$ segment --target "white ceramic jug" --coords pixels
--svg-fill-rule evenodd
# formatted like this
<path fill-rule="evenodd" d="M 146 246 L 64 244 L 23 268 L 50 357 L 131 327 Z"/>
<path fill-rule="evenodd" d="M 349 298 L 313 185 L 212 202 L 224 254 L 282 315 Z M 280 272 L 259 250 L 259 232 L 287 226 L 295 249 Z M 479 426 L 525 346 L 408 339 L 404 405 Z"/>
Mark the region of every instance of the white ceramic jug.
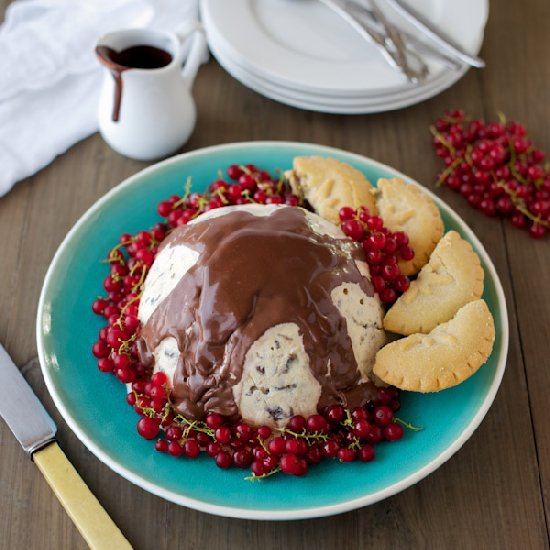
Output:
<path fill-rule="evenodd" d="M 205 50 L 205 34 L 198 29 L 186 38 L 172 33 L 152 30 L 134 29 L 105 34 L 98 40 L 96 52 L 100 61 L 106 68 L 99 104 L 99 126 L 101 135 L 112 148 L 123 155 L 140 160 L 153 160 L 172 154 L 187 141 L 194 128 L 196 120 L 196 109 L 191 93 L 191 88 Z"/>

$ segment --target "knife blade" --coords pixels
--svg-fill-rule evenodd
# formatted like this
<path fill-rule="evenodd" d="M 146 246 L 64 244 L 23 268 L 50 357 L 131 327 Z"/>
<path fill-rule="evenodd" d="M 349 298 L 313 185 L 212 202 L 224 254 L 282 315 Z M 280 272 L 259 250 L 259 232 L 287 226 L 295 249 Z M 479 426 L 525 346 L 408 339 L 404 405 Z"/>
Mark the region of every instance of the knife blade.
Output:
<path fill-rule="evenodd" d="M 2 398 L 0 402 L 0 414 L 16 437 L 25 451 L 30 455 L 37 450 L 43 447 L 55 439 L 56 427 L 54 422 L 47 412 L 7 353 L 2 345 L 0 345 L 0 386 L 4 389 Z"/>
<path fill-rule="evenodd" d="M 56 428 L 55 423 L 0 343 L 0 386 L 3 390 L 0 402 L 0 415 L 14 434 L 23 448 L 32 458 L 79 531 L 92 550 L 131 550 L 131 546 L 77 472 L 55 441 Z"/>
<path fill-rule="evenodd" d="M 407 5 L 401 0 L 384 0 L 388 4 L 419 31 L 425 37 L 429 39 L 447 53 L 453 55 L 464 63 L 474 67 L 481 68 L 485 66 L 485 62 L 480 57 L 470 54 L 436 28 L 419 13 L 413 8 Z"/>

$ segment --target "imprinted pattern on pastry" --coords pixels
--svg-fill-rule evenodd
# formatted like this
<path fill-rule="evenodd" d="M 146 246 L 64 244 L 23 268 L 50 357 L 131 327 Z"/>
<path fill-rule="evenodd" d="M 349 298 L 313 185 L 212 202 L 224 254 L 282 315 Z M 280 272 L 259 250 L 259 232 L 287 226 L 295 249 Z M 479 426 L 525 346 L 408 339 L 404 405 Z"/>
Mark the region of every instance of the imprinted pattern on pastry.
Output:
<path fill-rule="evenodd" d="M 285 174 L 294 193 L 305 198 L 316 212 L 322 217 L 338 225 L 340 224 L 339 211 L 342 206 L 349 206 L 355 208 L 362 206 L 368 208 L 371 214 L 376 214 L 376 208 L 374 199 L 370 191 L 374 188 L 363 174 L 348 164 L 339 161 L 333 158 L 312 156 L 308 157 L 294 157 L 293 170 L 289 170 Z"/>
<path fill-rule="evenodd" d="M 415 281 L 412 281 L 409 288 L 386 313 L 384 324 L 386 330 L 405 335 L 416 333 L 428 333 L 438 325 L 451 319 L 462 306 L 469 302 L 481 298 L 484 285 L 484 273 L 478 256 L 470 244 L 455 231 L 449 231 L 439 242 L 430 257 L 428 264 L 424 265 Z"/>
<path fill-rule="evenodd" d="M 450 321 L 440 324 L 428 334 L 413 334 L 385 346 L 377 353 L 373 372 L 383 381 L 404 390 L 419 392 L 436 392 L 459 384 L 477 371 L 485 362 L 491 353 L 495 337 L 494 320 L 484 300 L 475 300 L 463 306 Z"/>
<path fill-rule="evenodd" d="M 406 275 L 414 275 L 427 263 L 432 252 L 442 236 L 444 231 L 443 224 L 438 208 L 429 196 L 414 185 L 406 183 L 398 178 L 386 179 L 382 178 L 377 181 L 377 188 L 373 190 L 379 214 L 384 221 L 384 225 L 393 232 L 400 231 L 406 232 L 409 238 L 410 245 L 416 254 L 411 261 L 399 260 L 400 272 Z"/>

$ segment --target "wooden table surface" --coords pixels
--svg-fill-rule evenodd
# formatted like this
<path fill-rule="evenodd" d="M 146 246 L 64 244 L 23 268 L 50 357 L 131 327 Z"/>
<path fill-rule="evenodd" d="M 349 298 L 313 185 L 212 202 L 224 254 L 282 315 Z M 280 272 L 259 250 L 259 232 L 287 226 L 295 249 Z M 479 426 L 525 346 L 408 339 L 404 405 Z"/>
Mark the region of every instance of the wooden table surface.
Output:
<path fill-rule="evenodd" d="M 226 519 L 183 508 L 143 491 L 107 468 L 78 441 L 57 412 L 44 387 L 36 356 L 34 321 L 44 274 L 62 238 L 84 211 L 113 186 L 145 165 L 114 154 L 97 134 L 73 147 L 41 172 L 19 184 L 0 201 L 0 313 L 0 339 L 58 423 L 60 443 L 74 465 L 136 549 L 192 548 L 197 549 L 251 548 L 275 549 L 396 548 L 548 548 L 550 499 L 550 427 L 545 406 L 550 392 L 550 286 L 547 279 L 550 266 L 550 238 L 538 242 L 505 222 L 490 219 L 469 208 L 461 197 L 447 189 L 435 189 L 433 184 L 440 165 L 431 148 L 428 127 L 446 108 L 461 107 L 475 117 L 494 118 L 498 109 L 527 125 L 534 141 L 550 154 L 550 33 L 550 2 L 546 0 L 493 0 L 481 55 L 488 62 L 485 70 L 471 70 L 461 81 L 434 99 L 400 111 L 366 116 L 342 116 L 302 111 L 266 99 L 236 82 L 213 59 L 201 69 L 194 90 L 198 106 L 198 126 L 183 152 L 218 143 L 252 140 L 292 140 L 325 144 L 366 155 L 397 168 L 434 190 L 464 218 L 481 240 L 495 264 L 505 290 L 510 324 L 510 346 L 506 372 L 496 400 L 478 430 L 454 457 L 418 485 L 374 505 L 331 518 L 281 522 Z M 74 549 L 87 547 L 33 463 L 28 460 L 5 424 L 0 421 L 0 549 Z"/>

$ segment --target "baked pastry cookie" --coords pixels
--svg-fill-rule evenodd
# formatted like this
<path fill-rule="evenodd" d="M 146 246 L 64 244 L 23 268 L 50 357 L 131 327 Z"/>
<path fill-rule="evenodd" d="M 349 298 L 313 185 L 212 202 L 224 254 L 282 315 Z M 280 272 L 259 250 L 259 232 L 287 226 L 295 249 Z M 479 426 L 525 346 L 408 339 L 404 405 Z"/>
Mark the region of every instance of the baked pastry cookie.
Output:
<path fill-rule="evenodd" d="M 451 319 L 460 308 L 467 303 L 481 298 L 484 286 L 484 273 L 479 258 L 469 243 L 463 239 L 456 231 L 449 231 L 439 242 L 430 257 L 428 264 L 423 266 L 416 280 L 411 282 L 409 289 L 402 295 L 388 311 L 384 319 L 384 329 L 404 335 L 418 333 L 428 333 L 438 325 Z"/>
<path fill-rule="evenodd" d="M 340 224 L 339 211 L 342 206 L 349 206 L 355 208 L 362 206 L 368 208 L 371 214 L 375 214 L 376 210 L 374 198 L 370 192 L 373 187 L 363 174 L 351 166 L 335 159 L 315 156 L 309 157 L 295 157 L 293 163 L 293 170 L 288 170 L 285 174 L 294 193 L 305 198 L 316 212 L 322 217 L 338 225 Z"/>
<path fill-rule="evenodd" d="M 419 392 L 434 392 L 454 386 L 462 382 L 477 371 L 480 366 L 485 363 L 492 350 L 495 336 L 494 320 L 484 300 L 476 300 L 463 306 L 451 320 L 438 326 L 428 334 L 414 334 L 385 346 L 377 353 L 373 372 L 385 382 L 404 390 Z"/>
<path fill-rule="evenodd" d="M 438 208 L 429 196 L 421 191 L 416 185 L 408 184 L 398 178 L 389 179 L 380 178 L 377 184 L 377 188 L 372 190 L 376 200 L 376 205 L 385 226 L 392 231 L 405 231 L 409 237 L 410 245 L 416 254 L 411 261 L 400 260 L 399 265 L 402 273 L 406 275 L 416 274 L 428 261 L 430 255 L 443 234 L 443 224 Z"/>

